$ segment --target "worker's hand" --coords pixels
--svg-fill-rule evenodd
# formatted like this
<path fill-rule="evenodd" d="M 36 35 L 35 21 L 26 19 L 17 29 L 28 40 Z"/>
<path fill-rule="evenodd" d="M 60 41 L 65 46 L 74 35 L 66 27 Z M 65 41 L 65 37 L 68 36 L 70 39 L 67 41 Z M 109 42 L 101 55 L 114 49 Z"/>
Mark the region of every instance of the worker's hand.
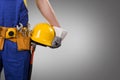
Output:
<path fill-rule="evenodd" d="M 64 29 L 54 26 L 53 27 L 55 31 L 56 36 L 55 37 L 52 43 L 51 49 L 52 48 L 57 48 L 61 46 L 61 43 L 63 39 L 64 39 L 67 34 L 67 33 Z"/>
<path fill-rule="evenodd" d="M 52 44 L 51 48 L 57 48 L 61 46 L 61 44 L 62 38 L 56 36 L 53 41 Z"/>

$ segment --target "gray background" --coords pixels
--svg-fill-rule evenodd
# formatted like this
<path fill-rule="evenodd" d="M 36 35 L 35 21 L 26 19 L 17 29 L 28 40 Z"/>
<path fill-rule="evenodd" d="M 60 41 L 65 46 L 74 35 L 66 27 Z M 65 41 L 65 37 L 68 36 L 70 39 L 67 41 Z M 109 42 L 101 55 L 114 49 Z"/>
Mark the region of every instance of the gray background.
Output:
<path fill-rule="evenodd" d="M 34 60 L 33 71 L 32 76 L 32 80 L 120 80 L 120 35 L 119 37 L 120 31 L 120 1 L 118 0 L 50 0 L 51 3 L 55 11 L 57 17 L 62 27 L 68 31 L 68 34 L 66 38 L 65 38 L 61 47 L 57 49 L 52 49 L 40 46 L 37 46 L 35 53 Z M 34 0 L 28 0 L 28 7 L 29 11 L 30 21 L 29 21 L 32 27 L 36 24 L 40 22 L 47 22 L 44 18 L 40 13 L 35 5 Z"/>

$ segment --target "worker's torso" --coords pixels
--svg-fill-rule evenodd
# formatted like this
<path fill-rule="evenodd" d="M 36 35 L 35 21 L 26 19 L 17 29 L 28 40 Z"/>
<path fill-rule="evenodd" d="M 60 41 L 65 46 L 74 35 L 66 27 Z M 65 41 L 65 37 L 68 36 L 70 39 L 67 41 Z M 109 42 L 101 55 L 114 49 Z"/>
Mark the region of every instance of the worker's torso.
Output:
<path fill-rule="evenodd" d="M 0 26 L 13 27 L 14 27 L 20 23 L 24 24 L 22 25 L 25 26 L 26 26 L 28 22 L 28 13 L 27 9 L 25 5 L 25 0 L 0 0 Z"/>

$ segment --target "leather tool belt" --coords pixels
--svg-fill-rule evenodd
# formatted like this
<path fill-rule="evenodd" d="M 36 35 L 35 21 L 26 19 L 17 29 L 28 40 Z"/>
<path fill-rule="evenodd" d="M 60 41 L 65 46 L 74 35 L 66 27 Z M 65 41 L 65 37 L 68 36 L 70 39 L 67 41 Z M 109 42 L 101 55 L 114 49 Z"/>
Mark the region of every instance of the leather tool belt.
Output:
<path fill-rule="evenodd" d="M 19 30 L 18 32 L 17 28 L 10 28 L 4 27 L 0 27 L 0 50 L 3 50 L 4 44 L 5 39 L 7 39 L 13 42 L 17 43 L 17 47 L 18 51 L 26 50 L 30 50 L 30 39 L 29 32 L 30 32 L 28 28 L 27 27 L 23 27 L 20 32 Z"/>

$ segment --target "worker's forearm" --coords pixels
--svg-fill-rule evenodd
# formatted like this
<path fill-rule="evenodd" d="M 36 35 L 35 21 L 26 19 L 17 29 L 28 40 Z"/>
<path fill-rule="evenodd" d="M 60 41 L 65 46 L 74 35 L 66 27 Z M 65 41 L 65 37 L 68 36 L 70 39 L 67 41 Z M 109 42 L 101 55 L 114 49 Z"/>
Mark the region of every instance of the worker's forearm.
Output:
<path fill-rule="evenodd" d="M 53 9 L 50 4 L 48 0 L 36 0 L 37 5 L 39 9 L 43 16 L 47 19 L 50 24 L 56 26 L 60 27 L 60 25 L 57 20 Z"/>

